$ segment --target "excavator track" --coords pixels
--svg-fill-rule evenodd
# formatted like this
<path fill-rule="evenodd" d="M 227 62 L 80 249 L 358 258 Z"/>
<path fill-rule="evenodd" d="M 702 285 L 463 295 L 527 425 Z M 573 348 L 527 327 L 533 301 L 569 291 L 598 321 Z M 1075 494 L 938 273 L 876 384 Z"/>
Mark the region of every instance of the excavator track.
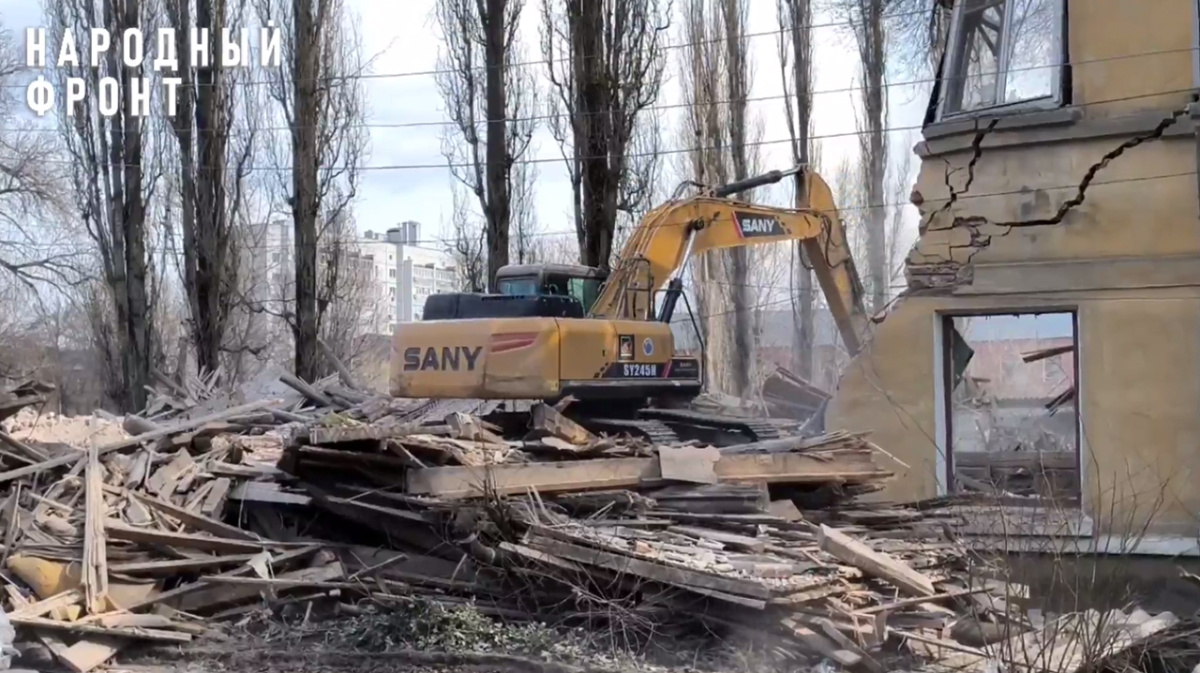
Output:
<path fill-rule="evenodd" d="M 575 420 L 594 432 L 612 434 L 629 434 L 649 441 L 655 444 L 670 444 L 680 441 L 679 437 L 671 427 L 660 421 L 652 419 L 628 419 L 596 418 L 588 417 Z"/>
<path fill-rule="evenodd" d="M 685 409 L 644 409 L 639 412 L 640 417 L 693 428 L 729 434 L 741 434 L 744 442 L 754 442 L 780 438 L 782 436 L 777 427 L 769 421 L 759 419 L 728 416 L 719 416 Z"/>

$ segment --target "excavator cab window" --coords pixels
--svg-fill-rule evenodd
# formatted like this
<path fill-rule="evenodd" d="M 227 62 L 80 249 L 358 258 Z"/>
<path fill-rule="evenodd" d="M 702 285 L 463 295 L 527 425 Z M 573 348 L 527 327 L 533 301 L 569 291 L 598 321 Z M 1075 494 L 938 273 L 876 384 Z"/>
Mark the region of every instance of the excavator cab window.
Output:
<path fill-rule="evenodd" d="M 570 278 L 568 294 L 581 302 L 585 312 L 591 308 L 599 295 L 603 281 L 599 278 Z"/>
<path fill-rule="evenodd" d="M 512 296 L 535 296 L 541 294 L 537 277 L 500 278 L 497 282 L 497 287 L 500 294 Z"/>

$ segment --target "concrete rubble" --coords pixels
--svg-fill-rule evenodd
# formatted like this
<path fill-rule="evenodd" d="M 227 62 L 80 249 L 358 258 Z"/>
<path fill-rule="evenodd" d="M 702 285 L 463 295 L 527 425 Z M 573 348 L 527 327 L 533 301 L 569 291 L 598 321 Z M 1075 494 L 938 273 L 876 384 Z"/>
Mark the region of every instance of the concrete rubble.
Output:
<path fill-rule="evenodd" d="M 366 393 L 336 378 L 309 384 L 282 372 L 228 397 L 175 384 L 159 391 L 145 415 L 124 417 L 118 434 L 111 419 L 72 420 L 59 438 L 28 431 L 48 387 L 28 383 L 0 395 L 0 480 L 5 612 L 21 638 L 38 640 L 67 669 L 81 673 L 112 663 L 127 648 L 144 643 L 176 645 L 229 638 L 227 625 L 269 604 L 351 605 L 364 597 L 385 606 L 421 599 L 448 605 L 470 605 L 501 620 L 642 624 L 660 636 L 700 629 L 765 643 L 792 658 L 857 671 L 1039 669 L 1069 673 L 1175 632 L 1179 621 L 1172 613 L 1100 612 L 1042 615 L 1026 609 L 1030 588 L 983 573 L 977 557 L 948 532 L 954 514 L 935 503 L 883 505 L 859 501 L 892 478 L 895 460 L 861 434 L 833 432 L 717 448 L 595 435 L 564 417 L 562 408 L 535 403 L 519 432 L 477 403 L 396 399 Z"/>

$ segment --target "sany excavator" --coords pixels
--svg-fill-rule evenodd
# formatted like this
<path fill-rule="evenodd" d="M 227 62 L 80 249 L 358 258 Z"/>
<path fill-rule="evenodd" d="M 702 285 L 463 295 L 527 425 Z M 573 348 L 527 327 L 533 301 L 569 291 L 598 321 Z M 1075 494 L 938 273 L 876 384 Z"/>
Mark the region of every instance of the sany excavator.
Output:
<path fill-rule="evenodd" d="M 696 439 L 721 445 L 779 437 L 774 425 L 764 421 L 704 414 L 687 408 L 704 387 L 702 356 L 677 353 L 671 322 L 683 293 L 682 272 L 692 257 L 713 250 L 800 240 L 848 351 L 856 354 L 869 322 L 862 303 L 862 288 L 847 245 L 845 231 L 826 181 L 801 166 L 699 191 L 696 195 L 671 200 L 647 214 L 627 241 L 610 275 L 597 268 L 571 265 L 510 265 L 497 270 L 497 294 L 445 294 L 428 297 L 422 321 L 401 324 L 394 334 L 390 389 L 395 397 L 509 401 L 504 411 L 520 416 L 521 401 L 557 402 L 570 395 L 564 414 L 593 431 L 636 434 L 657 441 Z M 800 172 L 810 206 L 801 210 L 752 205 L 732 197 Z"/>

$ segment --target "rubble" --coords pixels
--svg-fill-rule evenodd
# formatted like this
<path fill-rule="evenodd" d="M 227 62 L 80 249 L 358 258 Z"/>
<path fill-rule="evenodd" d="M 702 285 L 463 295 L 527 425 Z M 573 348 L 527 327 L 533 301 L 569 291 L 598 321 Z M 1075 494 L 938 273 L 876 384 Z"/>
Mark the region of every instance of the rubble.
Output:
<path fill-rule="evenodd" d="M 351 381 L 326 380 L 309 384 L 283 373 L 275 386 L 255 382 L 256 400 L 245 389 L 223 403 L 210 384 L 199 394 L 180 384 L 156 394 L 149 414 L 124 418 L 126 433 L 99 441 L 12 438 L 0 455 L 2 551 L 8 619 L 24 637 L 34 636 L 68 669 L 81 673 L 103 665 L 132 643 L 182 644 L 228 637 L 222 625 L 256 612 L 261 604 L 334 604 L 354 613 L 353 602 L 365 598 L 384 607 L 428 601 L 447 606 L 467 605 L 504 620 L 620 624 L 660 635 L 706 629 L 765 643 L 790 657 L 875 673 L 907 658 L 930 670 L 949 667 L 979 671 L 1035 641 L 1064 654 L 1085 635 L 1062 624 L 1116 622 L 1115 653 L 1174 627 L 1174 614 L 1068 615 L 1039 623 L 1012 616 L 1011 606 L 1027 599 L 1027 587 L 977 575 L 968 549 L 946 532 L 954 514 L 930 505 L 874 505 L 860 500 L 890 479 L 898 463 L 863 434 L 832 432 L 811 438 L 797 435 L 719 449 L 691 444 L 656 446 L 630 437 L 596 436 L 544 403 L 532 404 L 529 425 L 516 432 L 484 403 L 392 399 L 358 391 Z M 1066 653 L 1056 670 L 1068 673 L 1090 663 Z M 38 395 L 11 394 L 12 403 L 34 404 Z"/>

